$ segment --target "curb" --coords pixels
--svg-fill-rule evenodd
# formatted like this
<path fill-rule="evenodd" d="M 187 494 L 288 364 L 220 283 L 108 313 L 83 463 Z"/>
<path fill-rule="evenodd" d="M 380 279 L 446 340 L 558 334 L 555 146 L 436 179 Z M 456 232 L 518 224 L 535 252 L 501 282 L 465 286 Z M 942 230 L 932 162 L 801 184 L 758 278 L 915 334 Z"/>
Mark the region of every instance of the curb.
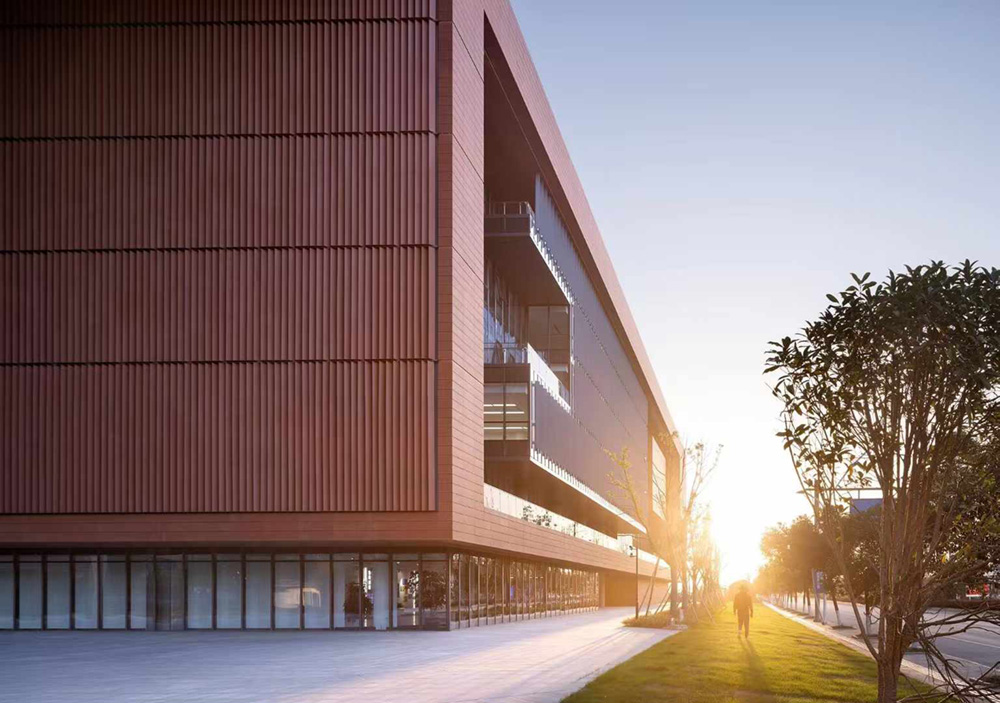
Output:
<path fill-rule="evenodd" d="M 852 636 L 839 634 L 828 626 L 819 624 L 807 618 L 802 618 L 764 600 L 763 604 L 775 612 L 808 628 L 861 653 L 871 659 L 873 658 L 866 645 Z M 939 685 L 944 683 L 943 679 L 935 672 L 925 666 L 904 659 L 901 663 L 901 672 L 923 683 L 930 685 Z"/>

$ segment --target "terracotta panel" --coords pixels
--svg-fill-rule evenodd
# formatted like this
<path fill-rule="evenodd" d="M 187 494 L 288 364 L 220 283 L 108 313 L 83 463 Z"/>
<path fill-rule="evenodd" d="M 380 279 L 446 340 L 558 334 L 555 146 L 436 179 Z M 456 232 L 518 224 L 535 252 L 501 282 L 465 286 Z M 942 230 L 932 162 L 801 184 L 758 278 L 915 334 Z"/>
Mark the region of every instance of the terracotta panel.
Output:
<path fill-rule="evenodd" d="M 298 360 L 429 359 L 436 356 L 434 326 L 435 250 L 429 247 L 268 250 L 163 251 L 0 255 L 0 363 L 56 363 Z"/>
<path fill-rule="evenodd" d="M 57 26 L 144 23 L 245 22 L 268 21 L 436 18 L 436 0 L 253 0 L 137 0 L 6 0 L 0 7 L 0 26 L 17 26 L 34 25 Z"/>
<path fill-rule="evenodd" d="M 4 431 L 0 436 L 0 513 L 255 512 L 429 510 L 435 507 L 432 428 L 434 368 L 431 362 L 368 362 L 360 363 L 320 363 L 0 367 L 0 397 L 4 397 Z"/>
<path fill-rule="evenodd" d="M 399 22 L 327 22 L 302 24 L 166 25 L 49 30 L 27 29 L 0 29 L 0 63 L 16 63 L 19 69 L 0 72 L 0 92 L 14 109 L 0 110 L 0 137 L 14 138 L 173 135 L 239 135 L 411 131 L 435 130 L 435 23 L 427 19 Z"/>
<path fill-rule="evenodd" d="M 285 138 L 0 142 L 0 251 L 101 249 L 433 244 L 436 238 L 433 206 L 435 138 L 428 134 L 309 136 Z"/>

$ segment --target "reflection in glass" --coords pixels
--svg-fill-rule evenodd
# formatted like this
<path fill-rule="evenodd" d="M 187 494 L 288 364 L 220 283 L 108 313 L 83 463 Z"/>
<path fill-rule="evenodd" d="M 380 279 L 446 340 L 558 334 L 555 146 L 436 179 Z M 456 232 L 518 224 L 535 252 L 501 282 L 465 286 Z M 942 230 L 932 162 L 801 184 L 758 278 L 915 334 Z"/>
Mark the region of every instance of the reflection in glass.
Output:
<path fill-rule="evenodd" d="M 212 562 L 203 560 L 193 561 L 189 560 L 187 564 L 187 628 L 192 629 L 210 629 L 212 625 Z"/>
<path fill-rule="evenodd" d="M 460 605 L 460 554 L 453 554 L 450 563 L 450 591 L 451 621 L 456 624 L 459 623 Z"/>
<path fill-rule="evenodd" d="M 489 614 L 488 607 L 489 595 L 491 591 L 489 579 L 490 574 L 489 570 L 489 566 L 492 559 L 485 557 L 480 557 L 479 562 L 479 611 L 481 622 L 483 625 L 489 624 Z"/>
<path fill-rule="evenodd" d="M 469 559 L 469 600 L 470 622 L 471 626 L 479 626 L 479 609 L 479 558 L 472 555 Z"/>
<path fill-rule="evenodd" d="M 12 559 L 0 555 L 0 629 L 12 629 L 14 625 L 14 571 Z"/>
<path fill-rule="evenodd" d="M 395 578 L 394 582 L 393 627 L 402 628 L 415 628 L 420 626 L 420 602 L 419 597 L 421 589 L 419 563 L 415 561 L 394 561 Z"/>
<path fill-rule="evenodd" d="M 390 599 L 389 564 L 385 561 L 364 561 L 362 579 L 363 590 L 362 611 L 363 618 L 362 627 L 368 629 L 385 630 L 389 627 Z"/>
<path fill-rule="evenodd" d="M 40 556 L 21 556 L 19 563 L 18 606 L 19 628 L 24 629 L 40 629 L 42 625 L 42 565 Z"/>
<path fill-rule="evenodd" d="M 331 603 L 330 599 L 331 591 L 331 578 L 330 563 L 328 558 L 324 561 L 305 561 L 304 566 L 304 579 L 302 596 L 304 609 L 304 624 L 306 629 L 326 629 L 330 628 Z"/>
<path fill-rule="evenodd" d="M 447 629 L 447 610 L 448 588 L 447 567 L 449 562 L 443 561 L 429 561 L 425 559 L 422 563 L 422 568 L 420 582 L 420 603 L 422 610 L 422 624 L 424 629 Z"/>
<path fill-rule="evenodd" d="M 242 575 L 241 562 L 238 555 L 234 555 L 236 559 L 226 558 L 220 555 L 216 565 L 216 626 L 220 629 L 238 629 L 242 627 Z"/>
<path fill-rule="evenodd" d="M 335 561 L 333 565 L 334 569 L 334 628 L 358 628 L 360 624 L 360 589 L 359 566 L 358 562 L 351 562 Z"/>
<path fill-rule="evenodd" d="M 137 630 L 154 629 L 155 625 L 155 601 L 153 595 L 152 581 L 153 563 L 147 558 L 132 557 L 130 566 L 131 574 L 131 614 L 130 627 Z"/>
<path fill-rule="evenodd" d="M 300 565 L 296 554 L 295 561 L 284 560 L 280 561 L 276 560 L 274 565 L 275 571 L 275 627 L 279 629 L 297 629 L 300 625 L 300 600 L 301 596 Z"/>
<path fill-rule="evenodd" d="M 69 556 L 55 555 L 47 557 L 47 594 L 46 625 L 47 629 L 68 629 L 70 625 L 71 597 Z"/>
<path fill-rule="evenodd" d="M 75 558 L 74 571 L 75 601 L 74 608 L 76 629 L 92 629 L 97 628 L 98 596 L 98 585 L 97 561 L 96 556 L 84 556 Z"/>
<path fill-rule="evenodd" d="M 101 606 L 102 628 L 107 629 L 124 629 L 126 625 L 127 595 L 127 573 L 124 555 L 101 556 Z"/>
<path fill-rule="evenodd" d="M 247 571 L 246 584 L 246 628 L 251 629 L 269 629 L 271 625 L 272 590 L 271 585 L 271 561 L 247 561 L 246 566 Z"/>
<path fill-rule="evenodd" d="M 460 561 L 459 581 L 460 585 L 460 619 L 462 626 L 467 626 L 469 622 L 469 556 L 465 554 L 460 554 Z"/>

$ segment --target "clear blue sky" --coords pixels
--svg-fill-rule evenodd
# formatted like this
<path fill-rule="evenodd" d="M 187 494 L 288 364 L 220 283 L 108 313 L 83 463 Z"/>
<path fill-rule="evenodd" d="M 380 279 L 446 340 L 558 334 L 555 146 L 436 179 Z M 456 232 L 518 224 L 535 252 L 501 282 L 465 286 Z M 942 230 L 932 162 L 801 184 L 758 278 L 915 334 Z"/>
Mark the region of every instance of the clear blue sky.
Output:
<path fill-rule="evenodd" d="M 952 262 L 969 257 L 1000 267 L 1000 4 L 997 0 L 878 2 L 653 1 L 511 0 L 672 411 L 684 435 L 726 445 L 712 495 L 717 537 L 726 555 L 725 579 L 756 572 L 759 536 L 766 525 L 806 512 L 788 461 L 774 436 L 777 408 L 760 373 L 766 342 L 794 332 L 823 308 L 826 294 L 848 286 L 850 271 L 881 276 L 888 270 L 937 258 Z"/>

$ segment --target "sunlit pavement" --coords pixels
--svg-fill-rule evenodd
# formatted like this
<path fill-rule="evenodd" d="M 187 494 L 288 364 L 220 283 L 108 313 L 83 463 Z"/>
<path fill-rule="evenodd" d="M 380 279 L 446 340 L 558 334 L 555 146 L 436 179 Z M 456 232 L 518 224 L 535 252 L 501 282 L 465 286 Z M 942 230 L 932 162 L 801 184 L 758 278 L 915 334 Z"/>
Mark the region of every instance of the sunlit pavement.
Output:
<path fill-rule="evenodd" d="M 630 609 L 614 608 L 588 613 L 451 632 L 176 632 L 21 632 L 0 634 L 0 701 L 23 701 L 91 703 L 135 702 L 245 702 L 270 701 L 415 703 L 424 701 L 459 702 L 498 701 L 524 703 L 556 702 L 604 671 L 673 634 L 669 631 L 621 627 L 620 621 L 631 614 Z"/>

